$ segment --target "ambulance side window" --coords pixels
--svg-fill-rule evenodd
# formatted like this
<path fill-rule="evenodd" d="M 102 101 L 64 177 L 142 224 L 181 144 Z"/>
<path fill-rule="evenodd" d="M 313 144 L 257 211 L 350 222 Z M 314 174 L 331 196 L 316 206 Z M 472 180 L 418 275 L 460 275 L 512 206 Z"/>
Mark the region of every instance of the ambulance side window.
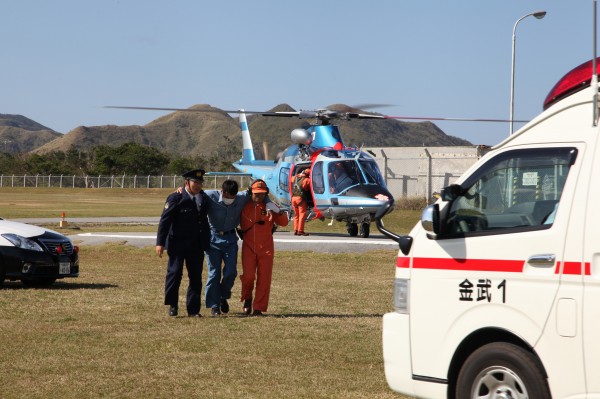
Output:
<path fill-rule="evenodd" d="M 554 218 L 570 168 L 574 162 L 578 151 L 574 148 L 546 148 L 542 149 L 514 150 L 502 153 L 491 159 L 461 185 L 465 191 L 449 205 L 445 228 L 449 236 L 466 235 L 494 234 L 550 228 Z"/>

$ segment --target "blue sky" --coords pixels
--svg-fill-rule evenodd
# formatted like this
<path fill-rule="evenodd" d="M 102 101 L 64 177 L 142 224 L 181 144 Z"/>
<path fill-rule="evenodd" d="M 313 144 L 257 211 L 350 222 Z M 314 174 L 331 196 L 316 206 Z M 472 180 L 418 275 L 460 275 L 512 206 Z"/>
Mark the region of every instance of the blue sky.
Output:
<path fill-rule="evenodd" d="M 11 0 L 3 3 L 0 30 L 2 45 L 0 113 L 23 115 L 64 134 L 78 126 L 145 124 L 167 113 L 104 109 L 102 105 L 124 105 L 186 108 L 195 104 L 208 104 L 224 109 L 266 110 L 284 102 L 297 109 L 313 109 L 336 103 L 355 104 L 374 103 L 395 105 L 375 111 L 390 115 L 448 117 L 509 118 L 512 27 L 519 17 L 539 9 L 549 12 L 543 20 L 529 17 L 518 24 L 516 46 L 515 119 L 531 119 L 541 111 L 543 100 L 554 84 L 569 70 L 593 57 L 593 0 L 379 0 L 229 1 L 180 0 L 168 1 L 142 0 Z M 509 124 L 435 122 L 445 133 L 467 139 L 475 144 L 496 144 L 508 135 Z"/>

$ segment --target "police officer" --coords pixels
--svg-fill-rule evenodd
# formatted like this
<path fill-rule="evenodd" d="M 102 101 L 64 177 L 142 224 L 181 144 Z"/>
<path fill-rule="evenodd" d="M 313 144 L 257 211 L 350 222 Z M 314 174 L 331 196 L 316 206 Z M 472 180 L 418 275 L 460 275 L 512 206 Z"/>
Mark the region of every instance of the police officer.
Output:
<path fill-rule="evenodd" d="M 207 214 L 208 199 L 202 189 L 204 170 L 198 169 L 183 174 L 185 181 L 185 189 L 180 193 L 176 192 L 169 195 L 167 199 L 159 222 L 156 245 L 156 253 L 161 258 L 165 247 L 169 258 L 165 284 L 165 305 L 169 305 L 169 316 L 177 316 L 179 289 L 182 277 L 184 261 L 187 269 L 189 280 L 186 304 L 188 316 L 195 317 L 200 317 L 200 298 L 202 287 L 202 273 L 204 257 L 204 251 L 210 246 L 210 231 Z"/>

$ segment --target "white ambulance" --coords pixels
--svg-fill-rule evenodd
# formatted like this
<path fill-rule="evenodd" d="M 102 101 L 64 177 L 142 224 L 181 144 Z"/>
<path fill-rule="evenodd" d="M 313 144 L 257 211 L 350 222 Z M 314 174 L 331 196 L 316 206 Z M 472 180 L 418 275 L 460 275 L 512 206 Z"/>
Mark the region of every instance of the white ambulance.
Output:
<path fill-rule="evenodd" d="M 424 210 L 421 222 L 406 236 L 397 236 L 383 228 L 378 218 L 377 223 L 383 233 L 399 241 L 400 249 L 395 268 L 394 311 L 383 317 L 383 348 L 386 378 L 392 390 L 420 398 L 494 398 L 499 399 L 600 398 L 600 128 L 598 124 L 598 85 L 592 71 L 597 65 L 591 61 L 577 67 L 562 78 L 548 95 L 541 114 L 497 146 L 464 174 L 457 183 L 442 190 L 441 199 Z M 386 214 L 382 208 L 376 217 Z"/>

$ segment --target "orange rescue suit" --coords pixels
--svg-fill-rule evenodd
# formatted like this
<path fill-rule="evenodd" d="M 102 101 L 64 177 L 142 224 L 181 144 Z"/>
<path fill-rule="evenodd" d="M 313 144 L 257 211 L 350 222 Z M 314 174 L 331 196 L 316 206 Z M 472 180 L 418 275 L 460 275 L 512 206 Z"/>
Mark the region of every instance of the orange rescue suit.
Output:
<path fill-rule="evenodd" d="M 288 217 L 286 213 L 277 214 L 271 211 L 267 211 L 265 202 L 257 204 L 251 201 L 246 204 L 242 210 L 240 226 L 243 232 L 242 261 L 243 272 L 240 277 L 242 284 L 241 302 L 253 298 L 254 282 L 256 278 L 256 292 L 254 296 L 253 310 L 267 311 L 270 291 L 274 254 L 274 246 L 272 233 L 274 225 L 284 226 L 288 224 Z"/>
<path fill-rule="evenodd" d="M 304 195 L 299 195 L 301 196 L 293 195 L 291 204 L 294 214 L 294 233 L 304 233 L 304 228 L 305 224 L 308 205 Z M 303 175 L 300 179 L 300 187 L 303 193 L 310 193 L 310 179 Z M 299 176 L 294 176 L 292 179 L 292 184 L 295 184 Z"/>

